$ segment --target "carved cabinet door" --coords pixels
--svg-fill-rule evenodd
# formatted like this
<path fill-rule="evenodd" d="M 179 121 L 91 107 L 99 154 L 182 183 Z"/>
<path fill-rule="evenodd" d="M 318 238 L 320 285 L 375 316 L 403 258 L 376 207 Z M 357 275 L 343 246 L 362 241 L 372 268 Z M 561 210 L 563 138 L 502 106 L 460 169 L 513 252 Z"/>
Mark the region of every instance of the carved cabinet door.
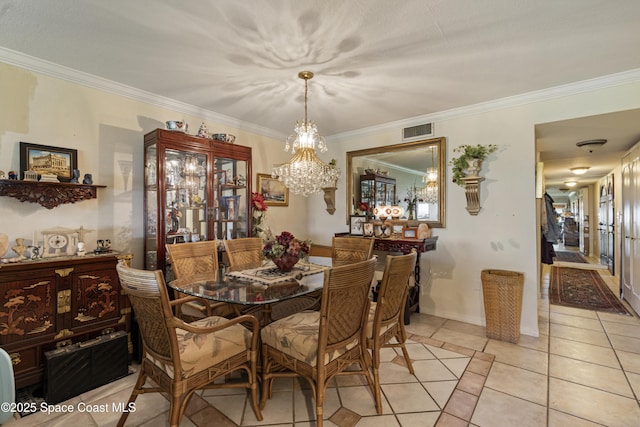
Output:
<path fill-rule="evenodd" d="M 52 272 L 37 271 L 28 278 L 14 279 L 10 275 L 0 282 L 0 344 L 3 345 L 44 336 L 49 334 L 54 335 L 56 330 L 56 315 L 57 307 L 56 284 L 56 276 Z"/>
<path fill-rule="evenodd" d="M 96 269 L 89 272 L 78 272 L 72 274 L 72 297 L 70 310 L 73 317 L 72 327 L 75 328 L 115 318 L 120 316 L 119 291 L 118 280 L 114 269 Z"/>

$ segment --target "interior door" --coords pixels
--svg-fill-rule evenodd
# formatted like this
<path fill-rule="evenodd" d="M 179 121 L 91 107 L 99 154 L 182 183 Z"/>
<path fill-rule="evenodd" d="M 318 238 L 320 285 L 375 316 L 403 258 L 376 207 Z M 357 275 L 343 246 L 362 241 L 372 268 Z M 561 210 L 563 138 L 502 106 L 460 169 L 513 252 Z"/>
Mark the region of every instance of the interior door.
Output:
<path fill-rule="evenodd" d="M 637 313 L 640 313 L 640 263 L 639 259 L 640 253 L 640 147 L 635 152 L 623 159 L 622 176 L 622 225 L 621 236 L 623 240 L 621 247 L 621 289 L 623 297 Z"/>
<path fill-rule="evenodd" d="M 589 214 L 588 210 L 589 206 L 589 192 L 587 187 L 579 191 L 578 209 L 579 235 L 579 249 L 584 255 L 588 256 L 590 252 L 589 249 L 590 242 L 589 235 Z"/>
<path fill-rule="evenodd" d="M 615 273 L 615 237 L 614 232 L 615 230 L 614 202 L 614 194 L 613 175 L 610 175 L 608 179 L 607 188 L 607 199 L 606 204 L 607 214 L 606 218 L 607 246 L 607 265 L 608 269 L 613 276 Z"/>
<path fill-rule="evenodd" d="M 615 247 L 615 239 L 614 235 L 615 227 L 614 204 L 614 194 L 613 175 L 608 175 L 603 180 L 600 190 L 598 226 L 600 241 L 600 260 L 601 264 L 606 265 L 611 274 L 614 275 Z"/>
<path fill-rule="evenodd" d="M 600 186 L 599 197 L 598 222 L 599 245 L 600 263 L 607 265 L 607 256 L 608 244 L 607 240 L 608 236 L 606 227 L 607 221 L 606 217 L 607 213 L 606 202 L 606 182 L 602 182 L 604 183 Z"/>

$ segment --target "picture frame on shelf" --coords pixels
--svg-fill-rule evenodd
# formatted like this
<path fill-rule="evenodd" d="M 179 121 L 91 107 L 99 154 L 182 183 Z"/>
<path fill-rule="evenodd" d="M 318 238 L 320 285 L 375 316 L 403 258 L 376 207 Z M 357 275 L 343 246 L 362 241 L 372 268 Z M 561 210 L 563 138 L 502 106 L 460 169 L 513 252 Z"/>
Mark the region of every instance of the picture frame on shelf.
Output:
<path fill-rule="evenodd" d="M 402 238 L 406 239 L 408 238 L 412 239 L 416 239 L 418 236 L 418 228 L 416 227 L 403 227 L 402 232 Z"/>
<path fill-rule="evenodd" d="M 46 174 L 55 174 L 60 182 L 69 182 L 73 176 L 72 171 L 77 168 L 77 150 L 59 147 L 20 142 L 20 175 L 23 180 L 25 171 L 31 171 L 35 172 L 39 175 Z"/>
<path fill-rule="evenodd" d="M 390 227 L 392 227 L 392 231 L 391 234 L 393 238 L 399 238 L 403 237 L 403 231 L 404 227 L 400 224 L 394 224 Z"/>
<path fill-rule="evenodd" d="M 399 239 L 403 237 L 403 229 L 408 226 L 408 220 L 403 220 L 394 219 L 388 220 L 386 222 L 391 231 L 390 233 L 392 238 Z"/>
<path fill-rule="evenodd" d="M 256 184 L 257 192 L 263 196 L 264 201 L 267 206 L 288 206 L 289 194 L 289 189 L 284 184 L 284 183 L 268 174 L 257 173 L 256 176 Z"/>
<path fill-rule="evenodd" d="M 379 238 L 390 238 L 391 236 L 392 226 L 382 221 L 378 221 L 374 223 L 374 237 Z"/>
<path fill-rule="evenodd" d="M 374 237 L 374 223 L 372 222 L 365 222 L 363 225 L 363 236 L 366 237 Z"/>
<path fill-rule="evenodd" d="M 364 236 L 364 225 L 367 219 L 365 215 L 350 215 L 350 235 L 360 236 Z"/>

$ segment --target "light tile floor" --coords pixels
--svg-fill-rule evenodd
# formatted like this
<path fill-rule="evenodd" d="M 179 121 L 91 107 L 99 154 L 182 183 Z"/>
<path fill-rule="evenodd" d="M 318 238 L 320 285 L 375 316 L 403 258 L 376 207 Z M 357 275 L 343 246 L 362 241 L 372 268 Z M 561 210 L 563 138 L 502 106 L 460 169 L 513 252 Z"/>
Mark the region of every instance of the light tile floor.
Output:
<path fill-rule="evenodd" d="M 548 301 L 549 267 L 545 265 L 539 307 L 540 337 L 522 336 L 517 345 L 486 338 L 484 327 L 422 314 L 413 314 L 407 329 L 411 339 L 408 349 L 414 363 L 415 375 L 410 375 L 393 349 L 385 352 L 381 374 L 383 401 L 383 415 L 376 415 L 373 399 L 367 387 L 355 377 L 338 378 L 328 392 L 324 410 L 327 426 L 474 426 L 483 427 L 506 426 L 640 426 L 640 321 L 637 316 L 631 317 L 550 305 Z M 263 422 L 257 422 L 245 395 L 232 390 L 205 391 L 192 399 L 181 426 L 315 426 L 313 401 L 308 390 L 295 380 L 283 379 L 275 384 L 273 396 L 266 404 Z M 80 402 L 96 405 L 126 402 L 136 376 L 130 376 L 65 402 L 76 408 L 72 414 L 53 414 L 39 413 L 5 423 L 6 427 L 20 427 L 41 425 L 114 426 L 121 414 L 110 410 L 102 412 L 79 412 Z M 164 397 L 152 394 L 140 396 L 136 403 L 136 412 L 130 415 L 126 425 L 145 426 L 168 425 L 168 402 Z M 607 282 L 617 292 L 617 282 L 604 270 L 599 270 Z"/>

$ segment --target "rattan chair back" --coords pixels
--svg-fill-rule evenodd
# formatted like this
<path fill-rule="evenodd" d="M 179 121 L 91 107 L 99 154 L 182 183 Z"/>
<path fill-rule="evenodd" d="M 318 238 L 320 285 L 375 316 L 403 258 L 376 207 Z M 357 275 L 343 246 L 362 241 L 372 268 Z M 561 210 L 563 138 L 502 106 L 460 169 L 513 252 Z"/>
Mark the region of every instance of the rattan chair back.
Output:
<path fill-rule="evenodd" d="M 156 392 L 167 396 L 170 402 L 169 423 L 172 427 L 178 426 L 191 397 L 196 390 L 207 388 L 223 388 L 236 387 L 250 390 L 253 409 L 258 420 L 263 420 L 258 406 L 256 372 L 259 328 L 258 321 L 253 316 L 243 315 L 230 320 L 217 316 L 208 317 L 192 323 L 186 323 L 173 315 L 171 305 L 180 304 L 179 300 L 169 301 L 163 274 L 160 270 L 152 271 L 135 269 L 119 263 L 116 268 L 122 288 L 131 301 L 141 333 L 143 346 L 143 355 L 138 377 L 125 408 L 129 408 L 140 394 Z M 214 383 L 216 379 L 225 377 L 236 371 L 245 372 L 248 380 L 218 384 Z M 121 427 L 126 421 L 129 412 L 124 410 L 117 425 Z"/>
<path fill-rule="evenodd" d="M 229 271 L 233 271 L 260 267 L 262 264 L 262 253 L 263 243 L 261 238 L 255 237 L 250 238 L 243 238 L 227 240 L 224 240 L 224 244 L 229 264 Z"/>
<path fill-rule="evenodd" d="M 207 273 L 213 281 L 218 278 L 219 270 L 217 244 L 215 240 L 208 241 L 193 242 L 166 245 L 175 278 L 179 279 L 203 273 Z M 194 299 L 194 300 L 175 307 L 176 312 L 176 316 L 188 321 L 210 316 L 214 314 L 225 316 L 234 312 L 233 307 L 226 303 L 213 301 L 202 299 Z M 188 296 L 174 289 L 174 298 L 179 299 Z"/>
<path fill-rule="evenodd" d="M 218 258 L 217 245 L 215 240 L 188 243 L 172 244 L 166 246 L 170 259 L 175 278 L 177 279 L 201 273 L 211 273 L 217 276 L 218 272 Z"/>
<path fill-rule="evenodd" d="M 332 240 L 332 266 L 335 267 L 346 265 L 370 259 L 372 257 L 373 249 L 374 239 L 359 237 L 336 237 L 334 236 Z"/>
<path fill-rule="evenodd" d="M 405 345 L 406 337 L 406 332 L 404 328 L 404 312 L 409 290 L 409 279 L 415 268 L 417 260 L 417 252 L 413 249 L 410 254 L 395 256 L 386 256 L 385 267 L 378 291 L 377 301 L 371 308 L 367 330 L 366 347 L 371 350 L 373 378 L 374 379 L 376 407 L 378 411 L 382 410 L 379 373 L 380 361 L 380 352 L 383 347 L 397 347 L 401 348 L 405 362 L 411 374 L 415 373 Z"/>
<path fill-rule="evenodd" d="M 177 353 L 177 348 L 171 345 L 176 342 L 175 330 L 168 327 L 167 319 L 174 318 L 170 304 L 164 279 L 161 270 L 151 271 L 134 269 L 120 264 L 116 267 L 119 276 L 121 287 L 128 296 L 134 310 L 145 350 L 153 356 L 173 365 L 179 373 L 180 363 Z"/>
<path fill-rule="evenodd" d="M 376 259 L 372 257 L 367 260 L 326 270 L 319 313 L 314 311 L 306 311 L 289 316 L 264 327 L 262 331 L 263 383 L 261 407 L 265 405 L 272 392 L 273 379 L 282 376 L 298 375 L 306 379 L 312 388 L 316 406 L 316 426 L 323 426 L 323 408 L 327 385 L 335 375 L 364 375 L 373 395 L 374 385 L 369 371 L 367 351 L 365 347 L 365 332 L 369 309 L 369 287 L 374 276 Z"/>
<path fill-rule="evenodd" d="M 371 258 L 364 261 L 330 269 L 325 274 L 320 311 L 320 327 L 318 357 L 336 348 L 341 347 L 357 338 L 362 331 L 366 324 L 369 306 L 369 288 L 373 278 L 375 270 L 376 258 Z"/>
<path fill-rule="evenodd" d="M 393 256 L 387 256 L 385 267 L 378 291 L 378 295 L 376 307 L 376 320 L 373 325 L 379 330 L 378 324 L 385 326 L 390 323 L 403 321 L 404 310 L 408 292 L 409 279 L 415 268 L 417 257 L 417 253 L 414 251 L 405 255 Z"/>

